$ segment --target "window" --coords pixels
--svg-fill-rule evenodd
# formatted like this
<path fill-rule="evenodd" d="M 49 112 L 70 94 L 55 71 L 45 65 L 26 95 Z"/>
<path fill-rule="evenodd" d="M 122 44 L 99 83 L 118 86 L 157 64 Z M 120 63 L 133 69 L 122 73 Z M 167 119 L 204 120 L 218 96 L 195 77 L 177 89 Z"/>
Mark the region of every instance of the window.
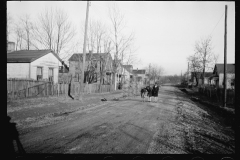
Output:
<path fill-rule="evenodd" d="M 53 74 L 54 76 L 53 72 L 53 68 L 49 68 L 49 73 L 48 71 L 49 75 L 49 81 L 53 81 Z"/>
<path fill-rule="evenodd" d="M 97 73 L 94 73 L 94 77 L 93 82 L 97 82 Z"/>
<path fill-rule="evenodd" d="M 41 80 L 43 77 L 42 67 L 37 67 L 37 80 Z"/>
<path fill-rule="evenodd" d="M 235 86 L 235 79 L 232 79 L 231 82 L 231 86 Z"/>
<path fill-rule="evenodd" d="M 142 79 L 142 77 L 137 77 L 139 83 Z"/>
<path fill-rule="evenodd" d="M 74 77 L 74 80 L 75 82 L 79 82 L 79 74 L 76 73 Z"/>

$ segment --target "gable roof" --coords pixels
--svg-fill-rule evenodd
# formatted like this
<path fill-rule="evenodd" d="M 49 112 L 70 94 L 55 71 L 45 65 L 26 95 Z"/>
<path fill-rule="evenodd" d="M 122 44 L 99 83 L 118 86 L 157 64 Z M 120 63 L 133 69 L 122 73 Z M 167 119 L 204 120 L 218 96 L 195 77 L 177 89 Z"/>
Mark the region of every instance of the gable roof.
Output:
<path fill-rule="evenodd" d="M 201 72 L 191 72 L 192 76 L 196 76 L 199 78 L 202 78 L 203 77 L 203 73 Z M 205 72 L 205 78 L 211 77 L 213 74 L 212 72 Z M 193 74 L 194 74 L 195 75 L 193 75 Z"/>
<path fill-rule="evenodd" d="M 94 59 L 99 60 L 100 58 L 100 56 L 107 56 L 109 54 L 112 59 L 111 54 L 107 53 L 90 53 L 92 54 L 86 53 L 86 58 L 85 56 L 86 59 L 84 60 L 89 61 L 90 59 L 90 54 L 92 57 L 92 61 Z M 79 56 L 82 60 L 83 54 L 84 53 L 75 53 L 67 60 L 72 61 L 79 61 Z"/>
<path fill-rule="evenodd" d="M 134 66 L 130 65 L 122 65 L 128 72 L 132 74 L 133 72 L 132 73 L 131 68 Z"/>
<path fill-rule="evenodd" d="M 126 67 L 124 68 L 129 69 L 133 67 L 132 65 L 123 65 L 123 67 Z"/>
<path fill-rule="evenodd" d="M 205 78 L 211 77 L 213 74 L 212 72 L 205 72 Z M 203 73 L 201 73 L 201 79 L 203 77 Z"/>
<path fill-rule="evenodd" d="M 222 73 L 224 73 L 224 64 L 215 64 L 215 65 L 214 69 L 213 74 L 216 74 L 217 71 L 217 74 Z M 229 73 L 235 73 L 235 64 L 227 64 L 227 68 L 226 72 Z"/>
<path fill-rule="evenodd" d="M 133 70 L 133 73 L 136 74 L 145 74 L 146 70 Z"/>
<path fill-rule="evenodd" d="M 14 51 L 7 54 L 7 62 L 10 63 L 30 63 L 45 55 L 49 53 L 52 53 L 62 64 L 62 60 L 59 57 L 59 56 L 55 54 L 52 50 L 21 50 L 19 51 Z"/>

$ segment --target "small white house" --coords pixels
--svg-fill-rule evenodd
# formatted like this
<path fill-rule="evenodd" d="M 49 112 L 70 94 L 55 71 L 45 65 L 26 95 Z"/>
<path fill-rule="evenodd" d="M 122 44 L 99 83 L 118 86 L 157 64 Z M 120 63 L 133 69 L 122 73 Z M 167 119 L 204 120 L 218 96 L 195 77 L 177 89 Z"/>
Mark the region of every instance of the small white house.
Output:
<path fill-rule="evenodd" d="M 132 72 L 133 66 L 131 65 L 122 65 L 123 67 L 123 72 L 122 73 L 124 77 L 123 81 L 124 79 L 124 83 L 129 84 L 133 79 L 133 70 Z"/>
<path fill-rule="evenodd" d="M 133 70 L 133 72 L 136 76 L 137 80 L 138 83 L 143 85 L 146 84 L 146 78 L 147 80 L 146 74 L 146 70 L 144 69 L 140 70 L 136 69 L 138 70 Z"/>
<path fill-rule="evenodd" d="M 36 80 L 47 79 L 54 82 L 54 83 L 58 83 L 58 81 L 59 67 L 62 66 L 62 60 L 51 50 L 21 50 L 19 51 L 14 51 L 7 54 L 7 78 L 27 78 Z"/>

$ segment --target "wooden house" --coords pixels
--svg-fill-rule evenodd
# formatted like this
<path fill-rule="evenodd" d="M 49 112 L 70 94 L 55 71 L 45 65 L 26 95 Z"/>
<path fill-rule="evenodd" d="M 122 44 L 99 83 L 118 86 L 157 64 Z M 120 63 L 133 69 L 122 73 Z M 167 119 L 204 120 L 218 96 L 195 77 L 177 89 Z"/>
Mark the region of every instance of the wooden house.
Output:
<path fill-rule="evenodd" d="M 86 54 L 85 61 L 85 66 L 84 70 L 85 72 L 84 82 L 92 83 L 96 83 L 99 84 L 100 82 L 100 74 L 103 74 L 103 84 L 111 84 L 112 82 L 112 58 L 110 53 L 92 53 L 90 52 Z M 74 53 L 69 59 L 69 73 L 72 74 L 74 82 L 79 82 L 81 79 L 82 67 L 83 57 L 83 53 Z M 80 59 L 80 64 L 79 61 L 79 57 Z"/>
<path fill-rule="evenodd" d="M 135 74 L 137 82 L 140 84 L 145 85 L 147 82 L 146 70 L 144 69 L 141 70 L 137 69 L 132 71 L 134 72 L 133 73 Z"/>
<path fill-rule="evenodd" d="M 211 80 L 213 80 L 215 85 L 222 88 L 224 84 L 224 64 L 215 64 L 214 70 L 213 71 L 213 75 L 211 76 Z M 234 88 L 235 86 L 235 64 L 228 64 L 226 65 L 227 69 L 226 71 L 227 75 L 227 88 Z"/>
<path fill-rule="evenodd" d="M 14 51 L 7 54 L 7 78 L 25 78 L 37 80 L 41 80 L 45 79 L 46 80 L 53 81 L 54 83 L 58 83 L 58 81 L 59 67 L 62 66 L 62 61 L 59 57 L 59 56 L 55 54 L 52 50 L 22 50 L 18 51 Z"/>

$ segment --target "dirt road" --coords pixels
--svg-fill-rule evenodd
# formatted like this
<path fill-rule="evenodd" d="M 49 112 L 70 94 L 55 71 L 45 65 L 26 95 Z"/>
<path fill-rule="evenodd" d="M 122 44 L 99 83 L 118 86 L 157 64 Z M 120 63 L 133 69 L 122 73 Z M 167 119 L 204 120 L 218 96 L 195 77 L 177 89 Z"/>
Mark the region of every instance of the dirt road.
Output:
<path fill-rule="evenodd" d="M 71 110 L 60 113 L 53 113 L 47 116 L 42 115 L 38 118 L 30 117 L 29 119 L 19 120 L 15 118 L 18 114 L 19 110 L 11 110 L 11 107 L 8 107 L 8 113 L 10 109 L 13 120 L 18 124 L 18 129 L 20 133 L 20 140 L 26 153 L 119 153 L 168 154 L 175 154 L 202 153 L 217 154 L 221 153 L 226 154 L 231 154 L 235 152 L 235 147 L 234 132 L 230 125 L 226 123 L 226 118 L 220 116 L 203 106 L 192 102 L 186 94 L 182 92 L 177 88 L 172 86 L 164 86 L 160 88 L 158 103 L 148 102 L 141 102 L 140 97 L 136 97 L 120 98 L 119 101 L 108 101 L 104 102 L 90 101 L 87 107 L 78 107 L 77 102 L 73 104 Z M 35 108 L 41 111 L 41 106 Z M 29 114 L 27 110 L 25 112 Z"/>

